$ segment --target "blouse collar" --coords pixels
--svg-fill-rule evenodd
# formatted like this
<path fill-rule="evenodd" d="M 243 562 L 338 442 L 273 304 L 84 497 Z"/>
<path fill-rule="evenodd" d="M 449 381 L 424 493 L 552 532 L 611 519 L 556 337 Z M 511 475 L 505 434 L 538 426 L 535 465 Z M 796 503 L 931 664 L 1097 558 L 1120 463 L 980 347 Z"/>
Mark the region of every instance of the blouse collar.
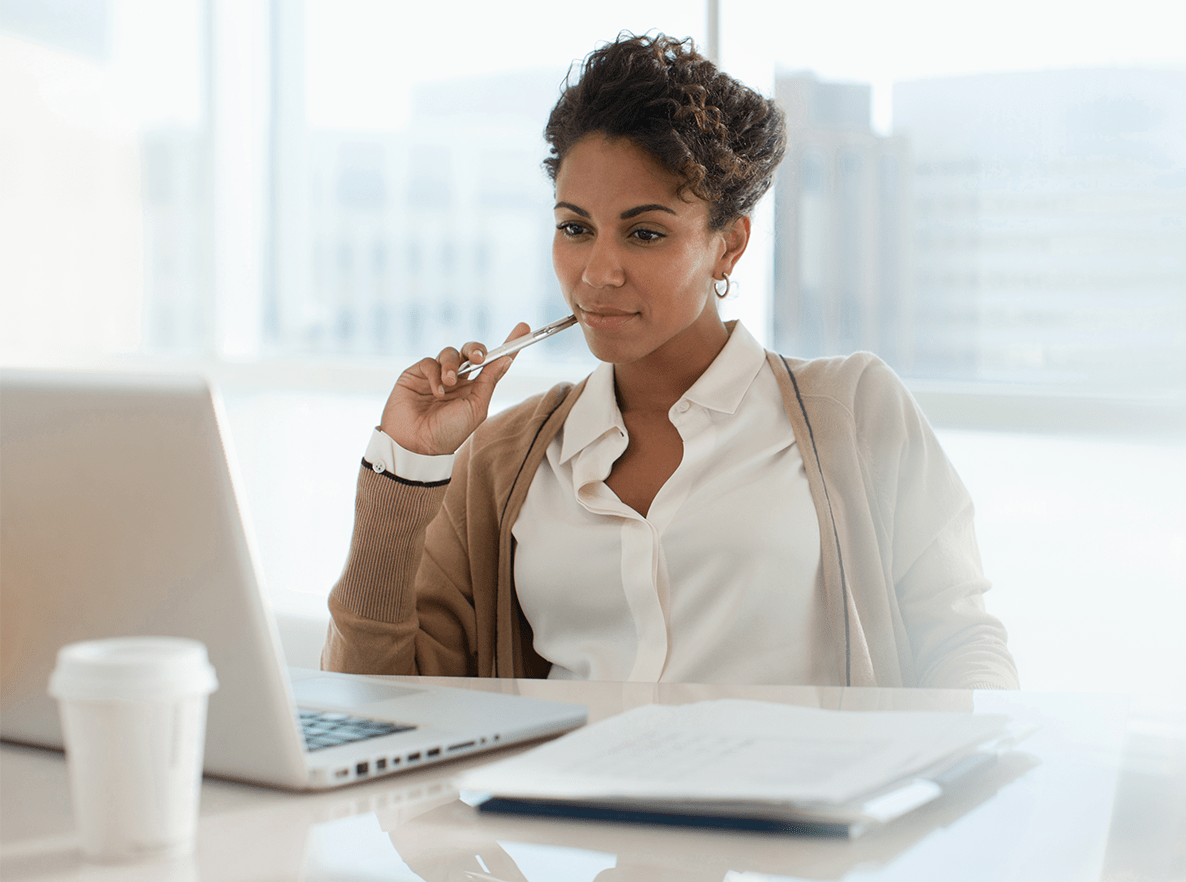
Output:
<path fill-rule="evenodd" d="M 727 342 L 716 358 L 685 394 L 682 399 L 723 414 L 734 414 L 765 362 L 766 354 L 762 347 L 740 322 L 732 323 Z M 613 364 L 602 363 L 590 374 L 583 391 L 564 422 L 560 462 L 567 461 L 589 446 L 610 434 L 626 435 L 625 424 L 616 401 Z"/>

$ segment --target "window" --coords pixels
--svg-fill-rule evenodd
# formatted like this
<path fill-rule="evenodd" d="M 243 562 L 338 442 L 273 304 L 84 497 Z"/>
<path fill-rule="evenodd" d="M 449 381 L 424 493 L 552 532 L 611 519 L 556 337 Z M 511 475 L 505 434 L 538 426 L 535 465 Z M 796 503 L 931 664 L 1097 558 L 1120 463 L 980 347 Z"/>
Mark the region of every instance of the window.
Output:
<path fill-rule="evenodd" d="M 807 356 L 868 347 L 911 378 L 1114 396 L 1178 394 L 1186 377 L 1186 61 L 1169 28 L 1151 28 L 1163 4 L 1141 0 L 1122 15 L 1068 9 L 1060 0 L 993 8 L 991 15 L 921 0 L 890 6 L 853 1 L 804 7 L 766 0 L 713 3 L 602 3 L 565 21 L 549 4 L 521 2 L 515 15 L 485 3 L 410 6 L 373 0 L 227 3 L 76 0 L 52 4 L 13 0 L 2 12 L 7 170 L 3 354 L 7 363 L 132 354 L 228 359 L 377 357 L 401 359 L 458 339 L 494 339 L 522 318 L 537 324 L 555 318 L 559 305 L 548 252 L 550 186 L 540 170 L 542 126 L 568 65 L 620 29 L 662 29 L 707 41 L 709 12 L 715 13 L 723 68 L 778 98 L 792 123 L 789 153 L 738 281 L 739 294 L 727 307 L 775 347 Z M 585 358 L 578 337 L 563 335 L 524 355 L 524 362 Z"/>
<path fill-rule="evenodd" d="M 1163 3 L 1109 4 L 1088 10 L 1059 2 L 986 4 L 874 3 L 787 4 L 762 0 L 739 0 L 724 7 L 722 64 L 746 64 L 756 80 L 769 77 L 792 119 L 791 173 L 783 173 L 774 204 L 780 245 L 775 260 L 773 341 L 811 355 L 865 347 L 880 352 L 906 377 L 1115 396 L 1178 394 L 1186 383 L 1186 144 L 1186 60 Z"/>

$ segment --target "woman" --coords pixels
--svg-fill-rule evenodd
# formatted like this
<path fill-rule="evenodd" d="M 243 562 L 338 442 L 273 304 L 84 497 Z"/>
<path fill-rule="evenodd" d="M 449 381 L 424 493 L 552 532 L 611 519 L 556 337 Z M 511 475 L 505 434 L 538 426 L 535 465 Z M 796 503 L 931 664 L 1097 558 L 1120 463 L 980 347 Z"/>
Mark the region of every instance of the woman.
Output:
<path fill-rule="evenodd" d="M 400 375 L 363 463 L 350 556 L 330 599 L 332 620 L 322 661 L 327 668 L 367 673 L 980 688 L 1017 686 L 1001 623 L 985 613 L 970 501 L 913 401 L 890 370 L 871 355 L 803 361 L 765 352 L 741 325 L 723 323 L 716 306 L 751 235 L 750 212 L 767 189 L 785 148 L 785 123 L 776 105 L 721 73 L 690 46 L 661 36 L 622 38 L 593 52 L 551 113 L 546 132 L 556 199 L 553 261 L 562 292 L 600 366 L 577 387 L 565 384 L 486 420 L 493 390 L 512 362 L 503 356 L 470 378 L 456 375 L 463 360 L 483 364 L 486 349 L 476 342 L 423 360 Z"/>

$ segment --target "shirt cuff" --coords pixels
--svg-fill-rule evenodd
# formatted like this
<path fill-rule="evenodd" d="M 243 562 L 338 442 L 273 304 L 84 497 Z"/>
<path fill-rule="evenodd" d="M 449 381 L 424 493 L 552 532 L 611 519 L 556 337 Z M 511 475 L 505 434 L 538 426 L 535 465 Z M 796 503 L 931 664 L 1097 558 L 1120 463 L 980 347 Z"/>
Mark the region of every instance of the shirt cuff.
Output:
<path fill-rule="evenodd" d="M 437 483 L 450 480 L 455 457 L 453 454 L 431 456 L 414 453 L 403 448 L 377 427 L 373 432 L 364 457 L 375 471 L 383 471 L 406 480 L 422 483 Z"/>

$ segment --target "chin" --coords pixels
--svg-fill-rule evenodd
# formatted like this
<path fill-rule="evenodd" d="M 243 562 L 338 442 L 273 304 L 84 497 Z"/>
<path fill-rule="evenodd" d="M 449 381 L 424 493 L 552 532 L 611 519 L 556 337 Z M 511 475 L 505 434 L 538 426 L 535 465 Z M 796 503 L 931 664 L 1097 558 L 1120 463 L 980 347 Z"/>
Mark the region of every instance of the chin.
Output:
<path fill-rule="evenodd" d="M 606 363 L 615 364 L 632 359 L 623 359 L 622 354 L 619 348 L 605 345 L 597 345 L 590 343 L 589 348 L 590 352 L 598 361 Z"/>
<path fill-rule="evenodd" d="M 642 353 L 622 347 L 607 346 L 589 347 L 595 358 L 602 362 L 617 365 L 629 364 L 643 359 L 648 353 Z"/>
<path fill-rule="evenodd" d="M 618 348 L 610 346 L 600 345 L 587 341 L 590 353 L 600 362 L 615 364 L 621 362 L 620 351 Z"/>

